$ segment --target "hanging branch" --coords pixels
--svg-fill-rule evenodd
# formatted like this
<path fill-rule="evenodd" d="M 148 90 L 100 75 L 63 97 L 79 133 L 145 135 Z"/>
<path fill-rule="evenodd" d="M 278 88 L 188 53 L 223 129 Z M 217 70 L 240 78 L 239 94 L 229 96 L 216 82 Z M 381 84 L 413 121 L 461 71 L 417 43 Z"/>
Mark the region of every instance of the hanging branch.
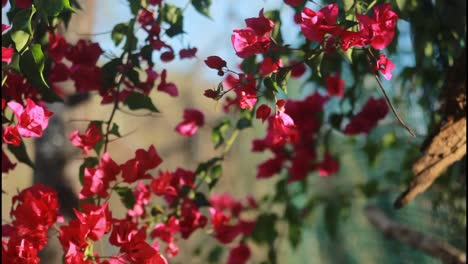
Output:
<path fill-rule="evenodd" d="M 373 205 L 365 207 L 365 215 L 372 224 L 389 238 L 396 240 L 409 245 L 417 249 L 421 250 L 430 255 L 441 260 L 443 263 L 464 264 L 466 263 L 466 253 L 456 248 L 444 241 L 438 240 L 425 234 L 411 229 L 391 219 L 380 209 Z"/>

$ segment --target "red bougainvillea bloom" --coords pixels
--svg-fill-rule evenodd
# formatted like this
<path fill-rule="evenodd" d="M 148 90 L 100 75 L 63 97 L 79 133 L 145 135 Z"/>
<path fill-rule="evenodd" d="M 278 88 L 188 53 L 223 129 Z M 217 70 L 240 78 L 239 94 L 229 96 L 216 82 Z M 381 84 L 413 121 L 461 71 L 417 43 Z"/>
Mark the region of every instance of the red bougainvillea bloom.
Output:
<path fill-rule="evenodd" d="M 227 65 L 226 61 L 221 58 L 217 56 L 209 56 L 205 61 L 204 59 L 205 64 L 210 68 L 218 70 L 218 75 L 223 76 L 224 72 L 223 73 L 223 68 L 227 67 Z"/>
<path fill-rule="evenodd" d="M 228 108 L 232 104 L 236 104 L 242 109 L 246 109 L 251 110 L 257 102 L 257 96 L 256 83 L 255 78 L 249 75 L 245 76 L 242 76 L 238 79 L 231 75 L 227 75 L 229 76 L 223 82 L 224 87 L 229 88 L 233 88 L 237 96 L 236 100 L 230 100 L 226 99 Z"/>
<path fill-rule="evenodd" d="M 227 264 L 245 264 L 250 257 L 251 253 L 250 249 L 243 243 L 242 243 L 237 246 L 231 249 L 228 257 Z"/>
<path fill-rule="evenodd" d="M 295 6 L 294 7 L 299 5 L 300 4 L 304 2 L 304 0 L 284 0 L 285 3 L 291 6 Z"/>
<path fill-rule="evenodd" d="M 372 128 L 376 126 L 379 120 L 385 117 L 388 112 L 388 107 L 384 99 L 375 99 L 371 96 L 362 109 L 357 115 L 353 117 L 347 125 L 344 130 L 344 134 L 351 135 L 355 135 L 361 133 L 368 134 Z"/>
<path fill-rule="evenodd" d="M 11 27 L 7 25 L 2 23 L 2 33 L 6 30 L 10 28 Z"/>
<path fill-rule="evenodd" d="M 18 131 L 20 135 L 26 138 L 35 137 L 41 137 L 44 130 L 47 128 L 50 116 L 54 114 L 43 107 L 38 105 L 31 99 L 27 98 L 26 101 L 26 109 L 21 104 L 12 101 L 7 104 L 13 111 L 17 119 L 17 125 Z"/>
<path fill-rule="evenodd" d="M 335 174 L 339 169 L 339 164 L 336 160 L 332 159 L 331 155 L 328 152 L 324 154 L 324 158 L 323 160 L 318 166 L 319 175 L 323 177 L 330 176 L 328 175 Z"/>
<path fill-rule="evenodd" d="M 395 66 L 395 64 L 384 55 L 386 54 L 380 54 L 379 60 L 377 60 L 376 67 L 375 71 L 376 70 L 380 71 L 383 75 L 385 79 L 390 80 L 392 76 L 392 71 L 394 70 Z"/>
<path fill-rule="evenodd" d="M 234 199 L 231 195 L 227 193 L 222 193 L 224 194 L 213 194 L 211 195 L 209 200 L 211 207 L 212 207 L 218 210 L 223 210 L 227 209 L 230 210 L 231 214 L 236 217 L 238 217 L 243 207 L 241 202 Z"/>
<path fill-rule="evenodd" d="M 390 10 L 391 5 L 390 3 L 386 3 L 374 7 L 373 10 L 374 12 L 372 18 L 365 15 L 357 14 L 357 18 L 359 23 L 360 31 L 360 35 L 364 40 L 366 44 L 370 44 L 374 49 L 381 50 L 388 46 L 393 39 L 396 25 L 398 19 L 398 15 L 394 12 Z"/>
<path fill-rule="evenodd" d="M 186 137 L 190 137 L 194 135 L 198 129 L 200 127 L 204 125 L 204 116 L 202 112 L 198 110 L 194 109 L 185 109 L 184 112 L 183 117 L 183 121 L 176 126 L 175 130 L 180 134 Z"/>
<path fill-rule="evenodd" d="M 99 163 L 99 166 L 95 168 L 85 168 L 84 174 L 83 187 L 79 194 L 79 198 L 82 199 L 88 198 L 94 196 L 92 195 L 97 195 L 105 199 L 108 195 L 108 191 L 110 182 L 116 180 L 116 176 L 121 170 L 120 166 L 111 159 L 110 155 L 106 151 L 103 155 Z"/>
<path fill-rule="evenodd" d="M 9 126 L 5 128 L 3 132 L 3 141 L 8 144 L 14 145 L 15 146 L 19 146 L 21 143 L 21 138 L 19 134 L 18 130 L 16 126 Z"/>
<path fill-rule="evenodd" d="M 57 62 L 60 62 L 65 55 L 67 51 L 70 46 L 69 46 L 64 38 L 59 34 L 55 34 L 49 33 L 48 53 L 53 60 Z"/>
<path fill-rule="evenodd" d="M 166 81 L 167 73 L 166 69 L 164 69 L 161 73 L 161 81 L 157 88 L 158 91 L 164 92 L 168 94 L 173 97 L 177 97 L 178 95 L 178 91 L 177 87 L 174 83 Z"/>
<path fill-rule="evenodd" d="M 182 49 L 179 51 L 179 55 L 180 59 L 191 58 L 192 58 L 196 56 L 197 48 L 195 47 L 193 48 Z"/>
<path fill-rule="evenodd" d="M 14 48 L 8 48 L 2 47 L 2 62 L 6 62 L 8 65 L 11 61 L 12 57 L 14 53 Z"/>
<path fill-rule="evenodd" d="M 280 58 L 279 60 L 275 62 L 271 57 L 267 57 L 260 63 L 259 68 L 259 73 L 263 76 L 269 75 L 269 74 L 273 72 L 277 72 L 278 68 L 283 66 L 282 60 Z"/>
<path fill-rule="evenodd" d="M 5 153 L 2 148 L 2 156 L 1 160 L 2 164 L 2 173 L 7 173 L 15 168 L 17 164 L 12 162 Z"/>
<path fill-rule="evenodd" d="M 135 158 L 129 160 L 122 165 L 121 166 L 122 172 L 122 176 L 125 182 L 131 183 L 141 179 L 148 179 L 152 176 L 146 173 L 148 170 L 153 169 L 160 165 L 162 162 L 162 160 L 156 151 L 155 147 L 152 144 L 147 151 L 141 149 L 137 149 L 135 153 Z"/>
<path fill-rule="evenodd" d="M 65 57 L 73 63 L 70 69 L 70 77 L 75 83 L 76 90 L 79 92 L 98 91 L 102 88 L 101 68 L 97 67 L 96 64 L 99 58 L 103 53 L 103 52 L 98 43 L 94 43 L 81 39 L 74 45 L 66 49 Z"/>
<path fill-rule="evenodd" d="M 150 183 L 151 189 L 157 196 L 168 195 L 177 196 L 177 192 L 175 188 L 172 186 L 170 184 L 172 180 L 173 176 L 169 171 L 161 171 L 158 177 L 152 180 L 151 185 Z"/>
<path fill-rule="evenodd" d="M 33 1 L 31 0 L 16 0 L 15 4 L 17 6 L 15 7 L 22 8 L 27 8 L 31 6 Z"/>
<path fill-rule="evenodd" d="M 343 97 L 344 93 L 345 81 L 340 78 L 340 74 L 338 73 L 333 74 L 335 75 L 330 75 L 326 77 L 326 88 L 329 96 L 334 96 Z"/>
<path fill-rule="evenodd" d="M 271 112 L 271 108 L 268 106 L 264 104 L 263 104 L 259 106 L 256 111 L 256 117 L 257 119 L 261 119 L 263 123 L 268 117 L 269 117 Z"/>
<path fill-rule="evenodd" d="M 180 231 L 182 238 L 186 239 L 198 228 L 202 228 L 206 225 L 207 221 L 206 217 L 200 213 L 194 201 L 187 198 L 182 199 L 181 212 L 181 216 L 179 224 L 180 228 Z"/>
<path fill-rule="evenodd" d="M 269 178 L 278 173 L 281 171 L 285 160 L 283 157 L 279 156 L 279 157 L 272 158 L 265 161 L 257 166 L 257 176 L 255 176 L 259 179 L 265 178 Z"/>
<path fill-rule="evenodd" d="M 74 131 L 69 137 L 69 139 L 73 145 L 82 149 L 83 149 L 83 155 L 87 155 L 89 150 L 93 149 L 96 144 L 96 143 L 100 141 L 102 137 L 101 135 L 100 128 L 97 126 L 95 122 L 91 122 L 88 127 L 84 134 L 80 135 L 78 130 Z"/>
<path fill-rule="evenodd" d="M 347 51 L 350 47 L 362 47 L 366 45 L 366 41 L 362 38 L 360 33 L 358 32 L 353 32 L 348 30 L 344 30 L 340 35 L 341 42 L 340 43 L 341 48 L 343 51 Z"/>
<path fill-rule="evenodd" d="M 292 67 L 291 72 L 291 78 L 298 78 L 302 76 L 305 72 L 306 71 L 306 67 L 304 63 L 299 63 L 298 65 L 296 61 L 293 61 L 292 60 L 291 65 L 296 65 Z"/>
<path fill-rule="evenodd" d="M 25 239 L 11 239 L 6 243 L 8 248 L 4 249 L 2 245 L 2 263 L 21 264 L 40 264 L 40 259 L 37 255 L 39 250 L 29 241 Z M 2 240 L 2 244 L 5 242 Z"/>
<path fill-rule="evenodd" d="M 271 42 L 270 37 L 271 32 L 274 27 L 274 22 L 263 15 L 263 8 L 259 14 L 259 18 L 250 18 L 245 20 L 247 27 L 242 29 L 235 29 L 234 33 L 231 37 L 231 41 L 237 55 L 242 58 L 246 58 L 251 56 L 255 54 L 259 54 L 266 53 L 268 50 Z"/>
<path fill-rule="evenodd" d="M 285 113 L 285 107 L 286 101 L 282 99 L 277 101 L 277 110 L 275 115 L 269 118 L 270 123 L 269 130 L 272 140 L 273 145 L 277 144 L 281 144 L 287 141 L 293 142 L 297 139 L 297 135 L 296 126 L 293 120 L 289 115 Z"/>
<path fill-rule="evenodd" d="M 73 209 L 80 223 L 86 227 L 87 231 L 87 237 L 92 240 L 95 241 L 99 240 L 106 233 L 110 232 L 111 226 L 111 220 L 112 218 L 111 213 L 108 208 L 108 203 L 105 203 L 99 206 L 92 204 L 86 203 L 82 203 L 81 206 L 84 212 L 81 212 L 75 209 Z"/>
<path fill-rule="evenodd" d="M 326 6 L 322 8 L 316 12 L 306 7 L 305 6 L 301 14 L 302 21 L 301 22 L 301 28 L 303 33 L 306 38 L 313 41 L 322 42 L 325 38 L 325 34 L 338 35 L 341 31 L 340 27 L 336 25 L 336 21 L 338 16 L 338 5 L 335 3 Z"/>
<path fill-rule="evenodd" d="M 135 222 L 136 222 L 138 217 L 142 217 L 143 218 L 146 216 L 145 207 L 149 202 L 151 195 L 148 185 L 143 184 L 142 181 L 139 181 L 136 187 L 133 192 L 134 198 L 135 196 L 135 201 L 134 205 L 132 209 L 127 210 L 127 216 L 133 220 Z"/>

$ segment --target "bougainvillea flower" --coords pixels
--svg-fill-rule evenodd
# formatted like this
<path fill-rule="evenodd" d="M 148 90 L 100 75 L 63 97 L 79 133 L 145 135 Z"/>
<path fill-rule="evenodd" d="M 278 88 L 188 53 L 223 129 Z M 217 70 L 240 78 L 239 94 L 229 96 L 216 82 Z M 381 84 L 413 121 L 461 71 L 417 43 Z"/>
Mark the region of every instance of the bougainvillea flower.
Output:
<path fill-rule="evenodd" d="M 377 72 L 377 70 L 381 72 L 383 75 L 385 79 L 390 80 L 392 76 L 392 71 L 394 70 L 395 66 L 395 64 L 384 55 L 386 54 L 380 54 L 380 56 L 378 60 L 377 61 L 375 69 Z"/>
<path fill-rule="evenodd" d="M 64 37 L 59 34 L 55 34 L 49 33 L 49 37 L 48 52 L 51 58 L 56 62 L 60 62 L 65 55 L 67 51 L 70 46 L 69 46 L 64 38 Z"/>
<path fill-rule="evenodd" d="M 271 112 L 271 108 L 268 106 L 264 104 L 263 104 L 259 106 L 256 111 L 256 117 L 257 119 L 261 119 L 263 123 L 269 117 Z"/>
<path fill-rule="evenodd" d="M 347 125 L 344 130 L 344 134 L 351 135 L 355 135 L 361 133 L 368 134 L 372 128 L 376 126 L 379 120 L 384 118 L 388 112 L 388 107 L 384 99 L 375 99 L 371 96 L 362 109 L 357 115 L 353 117 Z"/>
<path fill-rule="evenodd" d="M 76 130 L 70 134 L 69 139 L 73 145 L 82 149 L 83 151 L 83 155 L 87 155 L 89 150 L 93 149 L 96 144 L 96 143 L 100 141 L 102 137 L 101 135 L 100 128 L 96 124 L 95 122 L 91 122 L 88 127 L 84 134 L 80 135 L 78 130 Z"/>
<path fill-rule="evenodd" d="M 259 179 L 264 178 L 269 178 L 276 174 L 278 174 L 282 169 L 285 159 L 281 157 L 276 157 L 267 160 L 257 166 L 257 176 L 255 176 Z"/>
<path fill-rule="evenodd" d="M 8 64 L 10 63 L 14 53 L 14 48 L 8 48 L 2 47 L 2 62 L 6 62 Z"/>
<path fill-rule="evenodd" d="M 390 10 L 391 5 L 390 3 L 386 3 L 374 7 L 373 10 L 374 12 L 372 17 L 368 17 L 367 15 L 359 14 L 356 16 L 359 23 L 360 31 L 360 37 L 364 40 L 366 44 L 370 44 L 374 49 L 381 50 L 388 46 L 393 39 L 395 31 L 396 24 L 398 19 L 398 15 L 394 12 Z"/>
<path fill-rule="evenodd" d="M 235 29 L 234 33 L 231 37 L 231 41 L 237 55 L 242 58 L 246 58 L 251 56 L 255 54 L 259 54 L 266 53 L 268 50 L 271 42 L 270 37 L 271 32 L 274 27 L 274 22 L 270 19 L 266 18 L 263 14 L 263 8 L 260 12 L 259 17 L 255 18 L 250 18 L 245 20 L 247 27 L 242 29 Z"/>
<path fill-rule="evenodd" d="M 116 176 L 121 170 L 120 166 L 111 159 L 110 155 L 106 151 L 103 155 L 99 163 L 99 166 L 95 168 L 85 168 L 84 172 L 83 187 L 79 194 L 79 198 L 82 199 L 88 198 L 94 196 L 92 195 L 97 195 L 103 198 L 107 198 L 108 194 L 107 190 L 109 189 L 110 182 L 116 180 Z"/>
<path fill-rule="evenodd" d="M 1 160 L 2 164 L 2 173 L 7 173 L 15 168 L 17 164 L 12 162 L 2 149 L 2 156 Z"/>
<path fill-rule="evenodd" d="M 198 128 L 203 126 L 204 124 L 204 116 L 202 112 L 198 110 L 194 109 L 185 109 L 184 112 L 183 117 L 183 121 L 176 126 L 175 130 L 181 135 L 186 137 L 190 137 L 194 135 L 198 129 Z"/>
<path fill-rule="evenodd" d="M 305 72 L 306 71 L 306 67 L 304 63 L 299 63 L 298 65 L 296 61 L 292 61 L 291 64 L 292 65 L 294 65 L 291 70 L 291 78 L 298 78 L 302 76 Z"/>
<path fill-rule="evenodd" d="M 255 79 L 250 76 L 246 76 L 239 79 L 227 77 L 226 80 L 226 87 L 233 87 L 236 94 L 237 98 L 230 102 L 236 104 L 242 109 L 247 109 L 249 110 L 253 108 L 257 101 L 257 96 L 256 83 Z"/>
<path fill-rule="evenodd" d="M 330 176 L 328 175 L 335 174 L 339 169 L 339 163 L 331 157 L 330 153 L 326 152 L 324 155 L 324 158 L 322 162 L 318 164 L 318 167 L 319 175 L 323 177 Z"/>
<path fill-rule="evenodd" d="M 178 95 L 178 91 L 177 87 L 174 83 L 166 81 L 167 73 L 166 69 L 164 69 L 161 73 L 161 81 L 157 88 L 158 91 L 164 92 L 168 94 L 173 97 L 177 97 Z"/>
<path fill-rule="evenodd" d="M 181 212 L 181 216 L 179 224 L 180 228 L 180 231 L 182 238 L 186 239 L 198 228 L 203 228 L 207 222 L 207 218 L 199 212 L 198 208 L 193 200 L 186 198 L 182 199 Z"/>
<path fill-rule="evenodd" d="M 233 248 L 229 251 L 229 255 L 228 257 L 227 264 L 245 264 L 248 260 L 250 258 L 251 252 L 249 248 L 243 243 L 242 243 L 237 246 Z"/>
<path fill-rule="evenodd" d="M 325 38 L 325 34 L 339 35 L 341 29 L 336 23 L 338 15 L 338 5 L 336 3 L 325 6 L 316 12 L 306 7 L 305 6 L 301 14 L 301 28 L 303 33 L 306 38 L 313 41 L 322 42 Z"/>
<path fill-rule="evenodd" d="M 182 59 L 188 58 L 192 58 L 196 56 L 197 48 L 195 47 L 193 48 L 181 49 L 179 52 L 179 58 Z"/>
<path fill-rule="evenodd" d="M 210 68 L 215 69 L 221 72 L 223 68 L 227 67 L 227 65 L 226 61 L 221 58 L 217 56 L 209 56 L 205 61 L 204 59 L 205 64 Z"/>
<path fill-rule="evenodd" d="M 285 3 L 289 5 L 294 7 L 299 5 L 300 4 L 304 2 L 304 0 L 284 0 Z"/>
<path fill-rule="evenodd" d="M 82 225 L 83 225 L 88 229 L 87 236 L 90 240 L 96 241 L 98 240 L 105 234 L 111 231 L 111 221 L 112 217 L 111 213 L 108 208 L 108 203 L 105 203 L 99 206 L 92 204 L 86 203 L 82 203 L 81 206 L 84 212 L 81 212 L 75 209 L 74 210 L 75 214 Z"/>
<path fill-rule="evenodd" d="M 15 146 L 19 146 L 21 143 L 21 138 L 19 134 L 18 130 L 16 126 L 9 126 L 5 128 L 3 132 L 3 141 L 8 144 L 14 145 Z"/>
<path fill-rule="evenodd" d="M 327 76 L 326 79 L 326 88 L 329 96 L 334 96 L 343 97 L 344 93 L 345 81 L 340 78 L 340 74 L 339 73 L 335 73 L 335 74 Z"/>
<path fill-rule="evenodd" d="M 26 98 L 26 109 L 20 104 L 16 102 L 11 101 L 7 104 L 13 111 L 17 119 L 17 125 L 18 131 L 20 135 L 26 138 L 35 137 L 41 137 L 43 132 L 48 126 L 49 118 L 54 114 L 45 108 L 36 104 L 33 100 Z"/>
<path fill-rule="evenodd" d="M 360 33 L 347 30 L 344 30 L 340 35 L 341 42 L 340 43 L 341 48 L 343 51 L 347 51 L 350 47 L 362 47 L 366 45 L 366 41 L 362 38 Z"/>
<path fill-rule="evenodd" d="M 37 255 L 38 251 L 39 251 L 35 245 L 26 239 L 10 239 L 6 244 L 6 248 L 4 249 L 2 244 L 2 263 L 25 264 L 40 264 L 40 259 Z"/>
<path fill-rule="evenodd" d="M 260 75 L 264 76 L 268 75 L 273 72 L 277 72 L 279 68 L 283 66 L 282 60 L 280 59 L 277 61 L 272 61 L 274 60 L 270 57 L 266 57 L 260 64 L 259 67 L 259 71 Z"/>
<path fill-rule="evenodd" d="M 121 166 L 122 172 L 122 176 L 125 182 L 131 183 L 141 179 L 147 179 L 151 178 L 151 175 L 145 173 L 149 170 L 154 169 L 162 163 L 162 159 L 158 154 L 154 146 L 152 144 L 147 151 L 141 149 L 137 149 L 135 153 L 135 158 L 129 160 L 122 165 Z"/>

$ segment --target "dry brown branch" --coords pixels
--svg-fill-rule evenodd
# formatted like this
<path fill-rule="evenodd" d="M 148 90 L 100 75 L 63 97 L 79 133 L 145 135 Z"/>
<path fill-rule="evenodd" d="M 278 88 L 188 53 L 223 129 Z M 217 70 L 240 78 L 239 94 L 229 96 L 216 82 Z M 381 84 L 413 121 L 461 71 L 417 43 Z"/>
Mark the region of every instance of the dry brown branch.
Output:
<path fill-rule="evenodd" d="M 371 205 L 365 208 L 365 215 L 371 223 L 388 237 L 407 244 L 428 254 L 439 259 L 445 263 L 450 263 L 457 264 L 466 263 L 466 253 L 456 248 L 444 241 L 438 240 L 425 234 L 411 229 L 389 218 L 382 210 L 375 206 Z"/>
<path fill-rule="evenodd" d="M 466 66 L 465 49 L 447 73 L 446 82 L 443 89 L 442 98 L 444 104 L 440 110 L 443 115 L 443 119 L 433 133 L 424 142 L 422 148 L 423 154 L 414 164 L 412 168 L 415 177 L 404 192 L 397 198 L 394 204 L 395 208 L 400 208 L 405 205 L 417 195 L 429 188 L 436 179 L 450 166 L 457 161 L 463 158 L 466 154 L 466 73 L 465 75 Z"/>

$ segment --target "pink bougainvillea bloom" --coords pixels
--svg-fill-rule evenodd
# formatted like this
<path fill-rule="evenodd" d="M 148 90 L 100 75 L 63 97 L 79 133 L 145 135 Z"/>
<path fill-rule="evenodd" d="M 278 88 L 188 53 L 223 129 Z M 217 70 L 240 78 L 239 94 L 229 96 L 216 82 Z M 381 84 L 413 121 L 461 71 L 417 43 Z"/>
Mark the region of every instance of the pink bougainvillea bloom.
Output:
<path fill-rule="evenodd" d="M 179 224 L 180 226 L 180 231 L 182 238 L 186 239 L 198 228 L 203 228 L 207 222 L 207 218 L 201 214 L 198 208 L 193 200 L 186 198 L 182 199 L 181 212 L 181 216 Z"/>
<path fill-rule="evenodd" d="M 269 117 L 271 112 L 271 108 L 268 106 L 264 104 L 261 104 L 256 111 L 256 117 L 257 119 L 261 119 L 263 123 Z"/>
<path fill-rule="evenodd" d="M 306 7 L 305 6 L 301 14 L 302 21 L 301 22 L 301 28 L 303 33 L 306 38 L 313 41 L 322 42 L 325 38 L 325 34 L 339 35 L 341 29 L 336 23 L 338 15 L 338 5 L 336 3 L 325 6 L 316 12 Z"/>
<path fill-rule="evenodd" d="M 279 68 L 283 66 L 282 60 L 280 58 L 279 60 L 275 62 L 271 57 L 267 57 L 260 63 L 259 68 L 259 73 L 263 76 L 269 75 L 269 74 L 273 72 L 277 72 Z"/>
<path fill-rule="evenodd" d="M 183 121 L 176 126 L 175 130 L 180 134 L 186 137 L 190 137 L 194 135 L 198 129 L 200 127 L 204 125 L 204 116 L 202 112 L 198 110 L 194 109 L 185 109 L 184 112 L 183 117 Z"/>
<path fill-rule="evenodd" d="M 83 155 L 87 155 L 89 150 L 93 149 L 96 144 L 96 143 L 100 141 L 102 137 L 101 135 L 100 128 L 93 122 L 91 122 L 88 127 L 84 134 L 80 135 L 78 130 L 74 131 L 69 137 L 69 139 L 74 146 L 78 147 L 83 149 Z"/>
<path fill-rule="evenodd" d="M 235 29 L 234 33 L 231 37 L 231 41 L 237 55 L 242 58 L 246 58 L 251 56 L 255 54 L 259 54 L 266 53 L 268 50 L 271 42 L 270 37 L 271 32 L 274 27 L 274 22 L 270 19 L 266 18 L 263 14 L 263 8 L 260 12 L 259 17 L 255 18 L 250 18 L 245 20 L 247 27 L 242 29 Z"/>
<path fill-rule="evenodd" d="M 3 33 L 3 32 L 10 28 L 11 27 L 7 25 L 2 23 L 2 35 Z"/>
<path fill-rule="evenodd" d="M 14 48 L 8 48 L 2 47 L 2 62 L 6 62 L 8 64 L 10 63 L 14 53 Z"/>
<path fill-rule="evenodd" d="M 170 184 L 173 178 L 173 174 L 168 171 L 161 171 L 158 177 L 152 180 L 150 186 L 152 191 L 158 196 L 167 195 L 177 196 L 177 190 Z"/>
<path fill-rule="evenodd" d="M 17 119 L 17 124 L 16 126 L 20 135 L 26 138 L 35 137 L 41 137 L 44 130 L 48 127 L 49 118 L 54 114 L 45 108 L 36 104 L 33 100 L 26 98 L 26 109 L 20 104 L 16 102 L 10 101 L 7 105 L 11 108 Z"/>
<path fill-rule="evenodd" d="M 81 206 L 83 208 L 83 212 L 73 209 L 80 223 L 85 226 L 88 231 L 87 233 L 87 237 L 94 241 L 98 240 L 106 233 L 110 232 L 111 228 L 111 224 L 112 216 L 110 210 L 109 212 L 108 204 L 107 202 L 99 206 L 92 204 L 86 203 L 82 203 Z"/>
<path fill-rule="evenodd" d="M 379 99 L 375 99 L 371 96 L 362 109 L 357 115 L 353 117 L 347 125 L 344 130 L 344 134 L 349 135 L 355 135 L 361 133 L 368 134 L 372 128 L 376 126 L 379 120 L 383 119 L 387 115 L 388 111 L 388 106 L 383 98 Z"/>
<path fill-rule="evenodd" d="M 178 95 L 178 91 L 177 87 L 174 83 L 170 82 L 166 82 L 167 72 L 165 68 L 161 73 L 161 81 L 157 88 L 158 91 L 161 91 L 166 93 L 173 97 L 177 97 Z"/>
<path fill-rule="evenodd" d="M 252 110 L 258 99 L 257 96 L 256 84 L 256 80 L 250 76 L 246 76 L 246 77 L 239 79 L 232 78 L 226 86 L 229 87 L 233 87 L 237 97 L 233 102 L 237 104 L 241 109 L 247 109 L 250 110 L 251 108 Z M 228 77 L 227 79 L 229 79 L 229 75 Z"/>
<path fill-rule="evenodd" d="M 120 166 L 111 159 L 110 155 L 106 151 L 103 155 L 99 163 L 99 166 L 95 168 L 85 168 L 84 173 L 83 187 L 79 194 L 79 198 L 83 199 L 91 197 L 94 195 L 98 195 L 102 198 L 107 198 L 108 194 L 107 190 L 109 189 L 110 182 L 116 180 L 116 176 L 121 170 Z"/>
<path fill-rule="evenodd" d="M 390 80 L 392 76 L 392 71 L 394 70 L 395 66 L 395 64 L 384 55 L 386 54 L 380 54 L 380 56 L 376 64 L 376 70 L 380 71 L 383 75 L 385 79 Z"/>
<path fill-rule="evenodd" d="M 8 144 L 14 145 L 15 146 L 19 146 L 21 143 L 21 138 L 19 134 L 18 130 L 16 126 L 9 126 L 5 128 L 3 132 L 3 141 Z"/>
<path fill-rule="evenodd" d="M 335 74 L 327 76 L 326 79 L 326 88 L 329 96 L 334 96 L 343 97 L 344 93 L 345 81 L 340 78 L 340 74 L 339 73 L 335 73 Z"/>
<path fill-rule="evenodd" d="M 381 50 L 388 46 L 393 39 L 395 31 L 396 24 L 398 19 L 398 15 L 394 12 L 390 10 L 391 5 L 390 3 L 386 3 L 374 7 L 373 10 L 374 12 L 372 17 L 366 16 L 368 15 L 358 14 L 357 17 L 359 24 L 360 30 L 359 34 L 366 44 L 370 44 L 374 49 Z"/>
<path fill-rule="evenodd" d="M 227 264 L 245 264 L 248 260 L 250 258 L 251 252 L 248 246 L 247 246 L 243 243 L 242 243 L 237 246 L 231 249 L 228 257 Z"/>
<path fill-rule="evenodd" d="M 336 160 L 332 159 L 331 155 L 328 152 L 324 154 L 324 159 L 322 162 L 318 164 L 318 167 L 319 175 L 323 177 L 330 176 L 331 174 L 335 174 L 339 169 L 339 164 Z"/>
<path fill-rule="evenodd" d="M 353 32 L 348 30 L 344 30 L 340 35 L 340 40 L 341 40 L 340 44 L 341 48 L 343 51 L 347 51 L 350 47 L 362 47 L 366 45 L 365 39 L 362 38 L 360 33 L 358 32 Z"/>

